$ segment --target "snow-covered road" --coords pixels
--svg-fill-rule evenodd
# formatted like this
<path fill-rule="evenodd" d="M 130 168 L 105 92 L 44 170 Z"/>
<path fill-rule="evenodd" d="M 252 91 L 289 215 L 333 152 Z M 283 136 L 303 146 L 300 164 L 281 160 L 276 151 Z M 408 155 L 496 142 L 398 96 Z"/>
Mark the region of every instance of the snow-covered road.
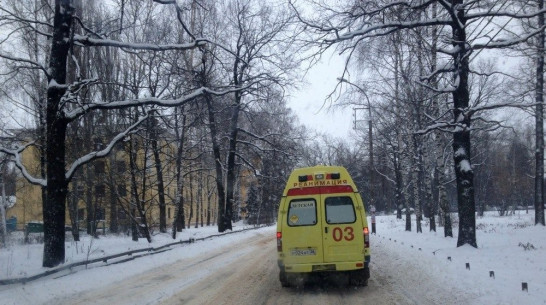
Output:
<path fill-rule="evenodd" d="M 123 262 L 110 261 L 64 271 L 26 283 L 0 286 L 0 305 L 55 304 L 309 304 L 436 304 L 495 305 L 546 304 L 545 289 L 546 254 L 545 227 L 534 225 L 533 215 L 520 211 L 511 216 L 500 217 L 493 214 L 477 219 L 478 250 L 469 246 L 455 247 L 456 238 L 444 238 L 442 232 L 405 232 L 405 221 L 392 216 L 378 216 L 378 235 L 370 236 L 372 252 L 371 276 L 368 287 L 347 287 L 344 277 L 314 281 L 301 288 L 280 288 L 276 258 L 275 226 L 259 228 L 216 237 L 206 237 L 217 233 L 216 227 L 190 228 L 180 234 L 180 240 L 203 239 L 194 243 L 175 246 L 164 252 L 140 257 L 130 261 L 126 257 L 120 258 Z M 157 247 L 173 242 L 168 234 L 154 236 L 154 243 L 150 245 L 144 240 L 136 244 L 124 236 L 107 236 L 96 239 L 87 238 L 78 243 L 68 242 L 68 263 L 85 260 L 86 255 L 96 258 L 152 246 Z M 41 244 L 15 245 L 0 253 L 0 271 L 12 276 L 31 276 L 48 270 L 40 267 Z M 528 283 L 529 290 L 522 290 L 522 283 Z"/>
<path fill-rule="evenodd" d="M 272 230 L 264 230 L 250 237 L 196 257 L 192 257 L 162 266 L 104 287 L 70 295 L 58 296 L 47 304 L 244 304 L 372 304 L 461 304 L 470 303 L 465 299 L 455 297 L 463 294 L 446 286 L 423 272 L 418 266 L 410 264 L 379 241 L 373 246 L 372 267 L 372 276 L 367 287 L 354 287 L 346 285 L 346 279 L 342 277 L 313 281 L 302 288 L 281 288 L 278 278 L 274 235 Z"/>

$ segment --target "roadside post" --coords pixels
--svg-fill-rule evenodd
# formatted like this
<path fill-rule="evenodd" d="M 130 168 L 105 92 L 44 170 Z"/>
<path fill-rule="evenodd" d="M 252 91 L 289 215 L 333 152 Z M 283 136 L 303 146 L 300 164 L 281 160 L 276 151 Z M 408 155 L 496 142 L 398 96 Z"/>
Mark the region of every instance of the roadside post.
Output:
<path fill-rule="evenodd" d="M 372 234 L 376 234 L 376 227 L 375 210 L 376 212 L 375 206 L 371 206 L 371 208 L 370 208 L 372 215 L 371 213 L 372 230 Z"/>

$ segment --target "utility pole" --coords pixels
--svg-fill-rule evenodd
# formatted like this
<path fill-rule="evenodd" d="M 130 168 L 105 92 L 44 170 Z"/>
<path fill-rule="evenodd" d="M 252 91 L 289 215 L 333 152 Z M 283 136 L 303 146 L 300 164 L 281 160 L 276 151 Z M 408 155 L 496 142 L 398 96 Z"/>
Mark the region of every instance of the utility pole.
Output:
<path fill-rule="evenodd" d="M 374 175 L 375 169 L 374 165 L 373 142 L 372 116 L 371 111 L 371 106 L 368 99 L 368 107 L 357 107 L 353 108 L 354 125 L 353 129 L 357 130 L 357 122 L 365 120 L 357 120 L 357 110 L 368 110 L 368 123 L 369 157 L 369 168 L 370 169 L 369 176 L 369 181 L 370 199 L 369 206 L 375 206 L 374 185 Z"/>
<path fill-rule="evenodd" d="M 357 129 L 357 122 L 359 121 L 356 114 L 357 110 L 368 110 L 368 127 L 369 149 L 369 170 L 370 168 L 369 177 L 370 201 L 370 206 L 375 206 L 374 185 L 375 167 L 374 163 L 373 148 L 373 140 L 372 117 L 372 108 L 370 99 L 365 89 L 353 83 L 346 79 L 342 78 L 338 78 L 338 82 L 345 83 L 354 87 L 366 98 L 367 106 L 357 107 L 353 108 L 354 124 L 354 129 Z"/>

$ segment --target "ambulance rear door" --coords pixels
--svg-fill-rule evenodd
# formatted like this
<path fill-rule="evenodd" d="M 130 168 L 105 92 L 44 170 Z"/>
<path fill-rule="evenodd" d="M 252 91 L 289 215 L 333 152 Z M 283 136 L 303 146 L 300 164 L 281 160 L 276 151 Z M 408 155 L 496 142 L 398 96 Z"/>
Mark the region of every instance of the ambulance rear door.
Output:
<path fill-rule="evenodd" d="M 295 264 L 304 264 L 323 263 L 322 230 L 322 218 L 323 209 L 320 208 L 320 194 L 307 194 L 300 196 L 288 196 L 287 210 L 284 228 L 282 235 L 282 241 L 286 256 L 285 261 L 286 265 Z"/>
<path fill-rule="evenodd" d="M 364 244 L 362 214 L 354 193 L 329 193 L 325 192 L 321 197 L 323 208 L 322 212 L 324 216 L 322 220 L 324 261 L 326 263 L 363 261 L 364 255 Z"/>

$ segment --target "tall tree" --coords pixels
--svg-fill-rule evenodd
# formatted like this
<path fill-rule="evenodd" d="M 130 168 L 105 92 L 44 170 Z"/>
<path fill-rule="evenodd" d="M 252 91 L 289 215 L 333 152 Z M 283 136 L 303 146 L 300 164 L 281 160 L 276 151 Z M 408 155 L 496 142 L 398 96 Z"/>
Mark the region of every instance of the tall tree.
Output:
<path fill-rule="evenodd" d="M 543 125 L 544 121 L 543 115 L 544 91 L 544 56 L 545 38 L 546 34 L 544 29 L 545 23 L 545 16 L 543 11 L 538 16 L 538 28 L 541 29 L 538 35 L 536 52 L 537 56 L 536 76 L 536 86 L 535 93 L 536 97 L 535 120 L 536 129 L 535 150 L 535 224 L 546 225 L 545 221 L 544 202 L 544 129 Z M 544 0 L 537 0 L 538 10 L 541 11 L 544 9 Z"/>
<path fill-rule="evenodd" d="M 349 3 L 343 9 L 326 7 L 319 19 L 314 20 L 300 16 L 300 20 L 315 31 L 318 43 L 324 48 L 343 43 L 347 50 L 353 50 L 354 46 L 373 38 L 388 35 L 404 29 L 413 29 L 434 26 L 442 26 L 446 31 L 447 43 L 438 49 L 441 53 L 450 58 L 450 64 L 441 67 L 423 78 L 429 82 L 432 75 L 443 75 L 447 73 L 451 74 L 449 89 L 433 88 L 437 91 L 451 94 L 451 103 L 452 121 L 441 126 L 451 129 L 453 140 L 452 144 L 456 181 L 459 218 L 459 231 L 457 247 L 467 244 L 477 248 L 475 224 L 474 175 L 471 163 L 471 140 L 470 136 L 472 117 L 478 111 L 492 108 L 492 106 L 477 105 L 471 102 L 469 82 L 471 52 L 484 49 L 501 48 L 517 44 L 540 32 L 542 28 L 528 34 L 522 34 L 511 32 L 502 27 L 498 29 L 505 36 L 500 39 L 488 36 L 481 21 L 488 25 L 497 18 L 529 19 L 535 16 L 539 13 L 523 14 L 504 9 L 510 2 L 483 2 L 477 3 L 460 0 L 450 1 L 400 1 L 396 2 L 384 1 L 368 1 Z M 441 9 L 437 18 L 425 18 L 418 21 L 406 22 L 413 16 L 431 7 L 436 2 Z M 441 128 L 436 123 L 435 128 Z M 494 105 L 498 107 L 506 105 Z"/>
<path fill-rule="evenodd" d="M 46 132 L 45 153 L 47 164 L 46 179 L 35 178 L 28 173 L 19 158 L 16 164 L 31 183 L 46 187 L 46 199 L 43 205 L 44 229 L 44 246 L 43 267 L 53 267 L 64 262 L 65 256 L 64 242 L 65 238 L 65 206 L 68 185 L 76 170 L 85 164 L 108 155 L 116 143 L 121 141 L 147 117 L 141 117 L 128 128 L 111 139 L 104 149 L 92 152 L 75 160 L 70 166 L 66 163 L 66 132 L 69 123 L 91 112 L 102 109 L 107 110 L 143 105 L 157 105 L 171 107 L 185 104 L 207 91 L 213 94 L 223 94 L 240 90 L 241 88 L 219 92 L 215 92 L 206 88 L 200 88 L 180 97 L 172 99 L 144 98 L 120 101 L 88 101 L 84 105 L 78 98 L 78 91 L 95 83 L 96 79 L 80 79 L 72 83 L 67 83 L 67 61 L 71 45 L 82 47 L 112 47 L 147 51 L 185 51 L 205 44 L 205 39 L 195 39 L 188 43 L 170 43 L 155 45 L 144 43 L 131 43 L 115 40 L 96 34 L 91 27 L 82 27 L 82 33 L 73 33 L 73 26 L 75 7 L 75 0 L 55 0 L 53 23 L 50 26 L 51 34 L 37 30 L 38 35 L 50 36 L 51 45 L 49 61 L 47 66 L 28 58 L 21 58 L 5 55 L 3 57 L 15 62 L 22 62 L 29 69 L 39 69 L 48 78 L 47 97 L 45 110 Z M 16 11 L 4 11 L 8 18 L 25 25 L 29 22 L 25 17 L 18 15 Z M 28 145 L 12 148 L 0 147 L 0 151 L 16 156 L 20 155 Z M 48 20 L 38 22 L 47 24 Z M 12 31 L 18 31 L 17 26 Z"/>
<path fill-rule="evenodd" d="M 291 71 L 295 69 L 297 56 L 293 43 L 297 34 L 293 26 L 294 16 L 290 11 L 284 10 L 253 0 L 235 0 L 228 3 L 226 8 L 234 18 L 228 18 L 226 26 L 234 35 L 234 41 L 231 45 L 231 51 L 235 57 L 226 71 L 230 76 L 231 83 L 236 87 L 248 86 L 249 90 L 241 90 L 234 93 L 230 105 L 230 118 L 228 130 L 228 149 L 225 167 L 226 174 L 224 209 L 218 220 L 218 228 L 220 232 L 232 229 L 233 207 L 235 200 L 237 147 L 240 130 L 240 115 L 249 104 L 255 101 L 265 100 L 259 95 L 269 91 L 265 89 L 281 86 L 290 86 L 287 77 Z"/>

